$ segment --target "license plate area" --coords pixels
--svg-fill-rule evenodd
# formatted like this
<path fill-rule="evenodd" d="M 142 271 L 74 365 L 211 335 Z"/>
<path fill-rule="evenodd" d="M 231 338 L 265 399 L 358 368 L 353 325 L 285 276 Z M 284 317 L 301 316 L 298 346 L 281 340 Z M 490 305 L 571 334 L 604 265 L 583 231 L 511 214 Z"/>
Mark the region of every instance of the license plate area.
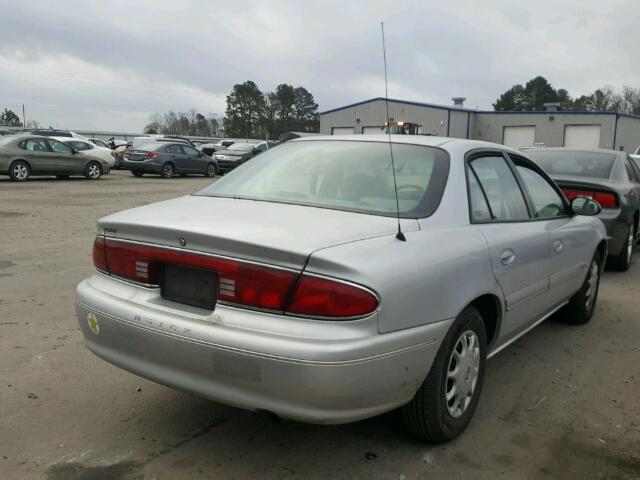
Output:
<path fill-rule="evenodd" d="M 206 309 L 213 310 L 215 306 L 217 298 L 218 282 L 218 276 L 216 272 L 187 266 L 170 264 L 164 264 L 160 284 L 162 297 L 169 300 Z"/>

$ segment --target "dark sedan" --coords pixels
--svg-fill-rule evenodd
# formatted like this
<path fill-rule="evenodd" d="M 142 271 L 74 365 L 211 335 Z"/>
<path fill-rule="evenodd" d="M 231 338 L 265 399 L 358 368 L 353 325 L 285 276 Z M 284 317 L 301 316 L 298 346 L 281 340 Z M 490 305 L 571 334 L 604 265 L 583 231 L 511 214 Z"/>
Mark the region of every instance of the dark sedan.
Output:
<path fill-rule="evenodd" d="M 140 177 L 146 173 L 151 174 L 158 174 L 164 178 L 170 178 L 177 174 L 184 176 L 191 174 L 198 174 L 213 177 L 218 173 L 218 166 L 217 161 L 190 146 L 183 143 L 170 143 L 164 142 L 149 142 L 129 151 L 123 158 L 121 167 L 130 170 L 134 176 Z"/>
<path fill-rule="evenodd" d="M 221 173 L 225 173 L 230 171 L 260 153 L 267 150 L 270 146 L 265 142 L 256 143 L 241 142 L 235 143 L 226 149 L 215 152 L 214 157 L 217 160 Z"/>
<path fill-rule="evenodd" d="M 607 228 L 609 257 L 608 264 L 611 268 L 623 271 L 628 269 L 631 262 L 635 240 L 637 238 L 640 215 L 640 169 L 625 152 L 608 150 L 577 150 L 562 148 L 531 149 L 526 153 L 551 176 L 562 189 L 570 201 L 577 197 L 586 197 L 594 199 L 600 203 L 603 209 L 599 216 Z"/>
<path fill-rule="evenodd" d="M 110 172 L 110 165 L 100 158 L 82 154 L 66 144 L 52 138 L 27 134 L 5 136 L 0 138 L 0 175 L 9 175 L 13 181 L 26 181 L 30 176 L 47 175 L 54 175 L 59 179 L 67 178 L 72 175 L 81 175 L 89 179 L 95 180 Z"/>

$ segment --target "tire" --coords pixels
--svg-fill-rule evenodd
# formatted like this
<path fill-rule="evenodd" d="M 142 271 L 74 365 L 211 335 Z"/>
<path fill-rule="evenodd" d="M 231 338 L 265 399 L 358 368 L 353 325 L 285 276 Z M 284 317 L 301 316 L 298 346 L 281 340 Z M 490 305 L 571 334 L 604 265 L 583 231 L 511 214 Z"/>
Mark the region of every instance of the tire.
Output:
<path fill-rule="evenodd" d="M 69 175 L 56 175 L 56 178 L 59 180 L 67 180 L 69 179 Z"/>
<path fill-rule="evenodd" d="M 631 224 L 627 233 L 627 237 L 623 246 L 619 254 L 615 256 L 609 256 L 607 263 L 608 267 L 614 270 L 621 271 L 627 271 L 630 267 L 633 254 L 635 231 L 635 225 Z"/>
<path fill-rule="evenodd" d="M 215 177 L 218 173 L 215 163 L 212 162 L 207 165 L 207 169 L 205 173 L 205 176 L 210 178 Z"/>
<path fill-rule="evenodd" d="M 593 315 L 597 301 L 600 280 L 603 267 L 603 263 L 599 252 L 595 252 L 584 282 L 579 291 L 569 300 L 569 304 L 561 311 L 561 317 L 564 322 L 569 324 L 578 325 L 584 324 L 590 321 Z"/>
<path fill-rule="evenodd" d="M 10 165 L 9 171 L 9 175 L 12 181 L 16 181 L 19 182 L 28 180 L 30 176 L 30 169 L 29 164 L 21 160 L 17 160 Z"/>
<path fill-rule="evenodd" d="M 161 173 L 160 174 L 162 178 L 170 178 L 174 176 L 175 172 L 175 168 L 173 164 L 169 162 L 166 162 L 162 167 Z"/>
<path fill-rule="evenodd" d="M 477 406 L 483 385 L 486 356 L 486 334 L 482 317 L 475 307 L 469 306 L 460 314 L 446 335 L 426 378 L 412 400 L 402 410 L 405 425 L 415 434 L 429 441 L 439 443 L 449 441 L 461 434 L 469 423 Z M 447 392 L 453 392 L 453 396 L 447 401 Z M 465 350 L 464 345 L 468 353 L 470 347 L 472 353 L 461 355 Z"/>
<path fill-rule="evenodd" d="M 142 177 L 144 174 L 144 172 L 136 171 L 131 171 L 132 175 L 136 177 Z"/>
<path fill-rule="evenodd" d="M 85 178 L 91 180 L 99 180 L 102 175 L 102 167 L 98 162 L 92 161 L 86 165 L 85 170 Z"/>

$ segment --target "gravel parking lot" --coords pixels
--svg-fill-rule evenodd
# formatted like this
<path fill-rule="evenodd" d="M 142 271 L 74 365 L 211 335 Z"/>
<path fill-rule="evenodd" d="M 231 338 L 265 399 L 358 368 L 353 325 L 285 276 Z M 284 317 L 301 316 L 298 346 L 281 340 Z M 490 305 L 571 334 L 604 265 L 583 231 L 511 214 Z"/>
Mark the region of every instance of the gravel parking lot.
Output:
<path fill-rule="evenodd" d="M 395 413 L 350 425 L 325 427 L 288 422 L 281 423 L 153 384 L 101 361 L 84 348 L 74 313 L 73 303 L 75 284 L 92 273 L 91 248 L 97 218 L 112 212 L 186 194 L 210 184 L 211 179 L 193 177 L 164 180 L 157 177 L 134 178 L 127 172 L 116 171 L 99 181 L 38 179 L 19 184 L 0 178 L 0 478 L 94 479 L 183 478 L 375 478 L 396 479 L 431 478 L 515 479 L 564 478 L 640 479 L 640 267 L 636 264 L 626 273 L 607 272 L 603 279 L 596 316 L 586 327 L 570 327 L 551 319 L 488 362 L 486 384 L 474 419 L 464 435 L 448 445 L 428 445 L 406 433 Z"/>

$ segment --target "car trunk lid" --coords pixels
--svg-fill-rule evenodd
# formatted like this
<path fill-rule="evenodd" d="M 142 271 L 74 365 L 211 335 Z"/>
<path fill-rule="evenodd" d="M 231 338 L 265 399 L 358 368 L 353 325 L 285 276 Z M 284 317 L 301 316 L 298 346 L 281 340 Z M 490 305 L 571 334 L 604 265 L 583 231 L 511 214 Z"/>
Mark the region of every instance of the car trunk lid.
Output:
<path fill-rule="evenodd" d="M 191 195 L 149 205 L 110 215 L 99 220 L 98 231 L 108 237 L 129 240 L 264 263 L 277 266 L 302 270 L 310 254 L 319 249 L 378 236 L 395 234 L 397 230 L 397 218 L 262 201 Z M 402 219 L 403 231 L 419 230 L 417 219 Z"/>

